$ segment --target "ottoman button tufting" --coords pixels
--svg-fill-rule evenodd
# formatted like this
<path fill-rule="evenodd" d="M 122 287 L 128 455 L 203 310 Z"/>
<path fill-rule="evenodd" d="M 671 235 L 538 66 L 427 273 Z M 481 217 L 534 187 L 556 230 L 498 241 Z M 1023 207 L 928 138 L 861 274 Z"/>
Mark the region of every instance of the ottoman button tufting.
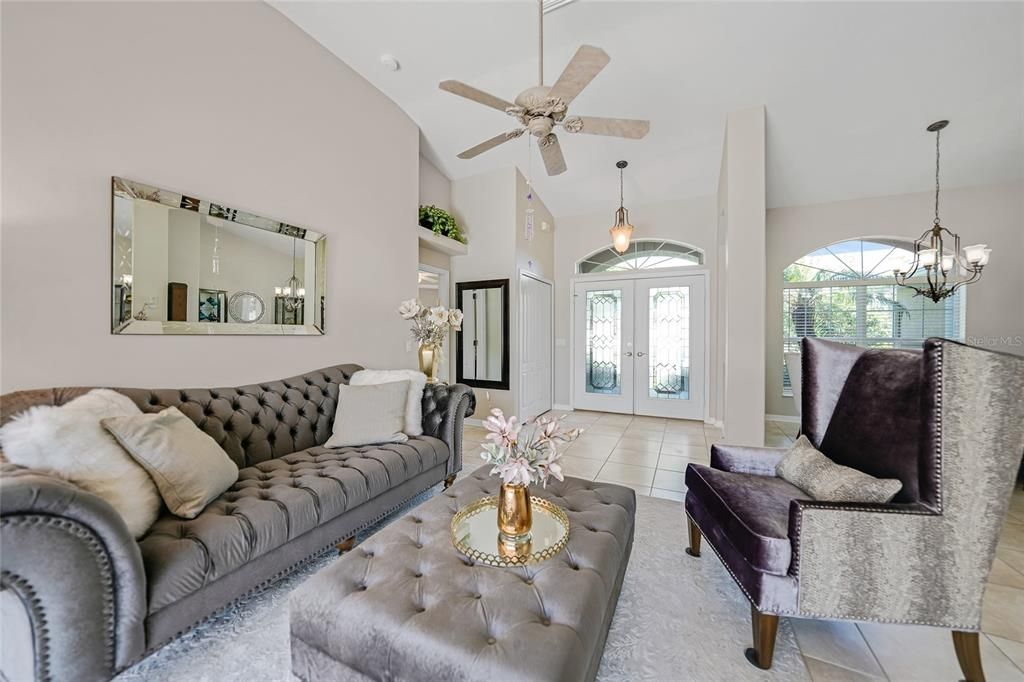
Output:
<path fill-rule="evenodd" d="M 496 643 L 496 639 L 492 637 L 488 637 L 487 642 L 490 645 L 492 645 Z"/>

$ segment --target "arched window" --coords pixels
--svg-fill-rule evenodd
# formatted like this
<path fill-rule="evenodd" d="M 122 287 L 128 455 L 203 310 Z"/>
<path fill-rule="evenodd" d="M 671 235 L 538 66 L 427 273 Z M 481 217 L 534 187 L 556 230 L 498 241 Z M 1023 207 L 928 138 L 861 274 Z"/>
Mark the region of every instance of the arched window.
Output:
<path fill-rule="evenodd" d="M 704 255 L 702 250 L 685 244 L 657 239 L 639 239 L 631 242 L 626 252 L 621 255 L 611 247 L 602 248 L 577 262 L 576 272 L 580 274 L 661 268 L 670 268 L 704 264 Z"/>
<path fill-rule="evenodd" d="M 924 339 L 934 336 L 963 340 L 963 291 L 936 303 L 894 283 L 892 272 L 895 267 L 912 259 L 912 244 L 894 240 L 876 239 L 856 239 L 817 249 L 789 265 L 783 272 L 783 352 L 799 352 L 802 337 L 816 337 L 873 348 L 920 348 Z M 792 395 L 788 373 L 784 371 L 783 394 Z"/>

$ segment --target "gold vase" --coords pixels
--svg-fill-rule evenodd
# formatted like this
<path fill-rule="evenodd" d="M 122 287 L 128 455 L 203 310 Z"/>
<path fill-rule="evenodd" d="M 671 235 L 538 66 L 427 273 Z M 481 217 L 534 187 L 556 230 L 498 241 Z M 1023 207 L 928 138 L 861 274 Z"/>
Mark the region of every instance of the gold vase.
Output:
<path fill-rule="evenodd" d="M 418 349 L 419 367 L 420 371 L 427 375 L 427 383 L 438 383 L 437 377 L 441 352 L 441 348 L 428 344 L 421 344 Z"/>
<path fill-rule="evenodd" d="M 499 490 L 497 516 L 499 538 L 503 544 L 512 546 L 521 545 L 531 540 L 532 514 L 528 486 L 520 484 L 512 485 L 502 483 Z"/>

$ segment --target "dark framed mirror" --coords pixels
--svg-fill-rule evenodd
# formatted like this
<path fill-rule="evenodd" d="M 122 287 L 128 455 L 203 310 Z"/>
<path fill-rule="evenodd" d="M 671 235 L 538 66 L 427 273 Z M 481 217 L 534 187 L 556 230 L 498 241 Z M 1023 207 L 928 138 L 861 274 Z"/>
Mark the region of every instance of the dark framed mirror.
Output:
<path fill-rule="evenodd" d="M 462 330 L 456 334 L 456 366 L 457 382 L 474 387 L 508 390 L 510 386 L 509 313 L 509 279 L 456 283 L 456 305 L 464 314 Z"/>

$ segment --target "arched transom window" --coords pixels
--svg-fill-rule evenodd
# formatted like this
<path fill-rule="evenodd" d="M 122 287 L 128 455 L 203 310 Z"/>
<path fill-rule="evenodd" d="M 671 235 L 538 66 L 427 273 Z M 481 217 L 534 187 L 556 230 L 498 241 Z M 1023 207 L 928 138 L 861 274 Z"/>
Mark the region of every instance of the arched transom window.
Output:
<path fill-rule="evenodd" d="M 892 274 L 894 268 L 912 259 L 912 244 L 880 239 L 855 239 L 824 247 L 807 254 L 785 268 L 783 275 L 783 352 L 799 352 L 801 337 L 816 337 L 873 348 L 906 348 L 919 349 L 926 337 L 937 336 L 958 340 L 964 338 L 962 291 L 937 303 L 922 296 L 915 296 L 913 290 L 895 284 Z M 784 372 L 783 395 L 791 395 L 788 372 Z"/>
<path fill-rule="evenodd" d="M 625 253 L 620 254 L 611 247 L 604 248 L 589 255 L 577 262 L 576 270 L 578 274 L 678 267 L 700 265 L 705 261 L 703 251 L 695 247 L 680 243 L 657 239 L 642 239 L 633 241 Z"/>

